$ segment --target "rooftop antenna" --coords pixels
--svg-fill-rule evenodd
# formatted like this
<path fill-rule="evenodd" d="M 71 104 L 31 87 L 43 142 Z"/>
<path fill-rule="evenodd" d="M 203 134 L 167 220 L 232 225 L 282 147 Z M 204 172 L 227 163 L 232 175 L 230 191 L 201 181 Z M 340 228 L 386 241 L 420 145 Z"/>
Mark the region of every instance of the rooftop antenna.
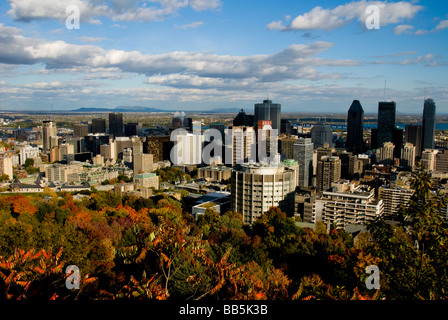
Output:
<path fill-rule="evenodd" d="M 385 80 L 384 87 L 384 94 L 383 92 L 384 97 L 384 101 L 386 101 L 386 84 L 387 80 Z"/>

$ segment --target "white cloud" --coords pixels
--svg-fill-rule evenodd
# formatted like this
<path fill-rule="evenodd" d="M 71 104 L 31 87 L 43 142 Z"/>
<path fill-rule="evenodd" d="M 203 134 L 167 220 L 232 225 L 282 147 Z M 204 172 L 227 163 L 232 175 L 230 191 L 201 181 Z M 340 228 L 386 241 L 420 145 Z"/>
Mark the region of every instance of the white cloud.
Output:
<path fill-rule="evenodd" d="M 411 32 L 414 28 L 412 25 L 399 25 L 393 29 L 394 34 L 398 35 L 403 34 L 410 34 Z"/>
<path fill-rule="evenodd" d="M 200 26 L 204 24 L 205 23 L 201 21 L 198 21 L 187 24 L 178 26 L 179 25 L 175 25 L 176 28 L 185 30 L 190 29 L 198 28 Z"/>
<path fill-rule="evenodd" d="M 163 20 L 166 16 L 174 14 L 181 9 L 189 6 L 194 10 L 198 11 L 216 9 L 222 5 L 219 0 L 147 0 L 140 1 L 136 0 L 46 0 L 8 0 L 11 8 L 8 10 L 7 14 L 17 21 L 29 22 L 35 20 L 58 20 L 64 23 L 67 18 L 66 8 L 70 5 L 74 5 L 80 9 L 80 16 L 81 22 L 96 24 L 101 24 L 99 18 L 104 17 L 111 19 L 113 21 L 146 21 L 144 22 Z"/>
<path fill-rule="evenodd" d="M 381 26 L 385 26 L 389 24 L 398 23 L 406 19 L 413 18 L 417 12 L 423 9 L 424 7 L 403 1 L 392 3 L 380 1 L 369 1 L 363 0 L 361 1 L 354 1 L 337 7 L 332 9 L 327 9 L 317 6 L 310 11 L 300 15 L 293 19 L 289 25 L 284 25 L 282 21 L 275 21 L 268 24 L 267 28 L 271 30 L 281 30 L 285 31 L 292 30 L 306 31 L 313 30 L 331 30 L 340 28 L 356 19 L 363 24 L 369 14 L 366 14 L 366 8 L 370 5 L 375 5 L 379 7 L 380 11 L 380 20 Z"/>
<path fill-rule="evenodd" d="M 448 20 L 443 20 L 439 22 L 439 23 L 434 29 L 428 30 L 421 29 L 416 31 L 415 34 L 416 35 L 425 35 L 427 34 L 440 32 L 443 30 L 448 29 Z"/>

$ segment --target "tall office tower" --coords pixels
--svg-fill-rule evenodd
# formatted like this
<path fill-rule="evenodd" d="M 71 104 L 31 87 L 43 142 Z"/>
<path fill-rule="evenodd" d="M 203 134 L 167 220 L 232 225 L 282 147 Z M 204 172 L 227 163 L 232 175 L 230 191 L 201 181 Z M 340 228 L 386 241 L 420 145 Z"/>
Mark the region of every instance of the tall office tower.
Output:
<path fill-rule="evenodd" d="M 51 148 L 51 138 L 57 136 L 57 129 L 55 125 L 56 124 L 49 120 L 45 121 L 43 121 L 42 135 L 43 149 L 44 152 L 48 152 Z"/>
<path fill-rule="evenodd" d="M 401 153 L 403 145 L 403 129 L 396 127 L 393 132 L 393 138 L 392 142 L 395 147 L 394 152 L 394 157 L 398 159 L 402 158 L 401 157 Z"/>
<path fill-rule="evenodd" d="M 150 154 L 138 153 L 140 154 L 134 154 L 133 157 L 133 165 L 134 177 L 138 174 L 152 172 L 154 168 L 153 163 L 153 156 L 154 155 Z"/>
<path fill-rule="evenodd" d="M 427 149 L 434 149 L 435 145 L 434 141 L 435 137 L 435 121 L 436 105 L 432 99 L 426 99 L 424 103 L 423 117 L 422 128 L 422 150 Z"/>
<path fill-rule="evenodd" d="M 341 176 L 341 162 L 339 156 L 323 156 L 317 163 L 317 189 L 321 192 L 328 190 L 331 186 L 332 182 L 339 180 Z"/>
<path fill-rule="evenodd" d="M 435 149 L 425 149 L 422 153 L 421 163 L 423 168 L 428 171 L 434 171 L 436 168 L 436 159 L 437 155 L 439 152 L 439 150 Z"/>
<path fill-rule="evenodd" d="M 394 163 L 394 151 L 395 147 L 392 142 L 385 142 L 382 147 L 377 150 L 377 158 L 378 162 L 384 165 L 393 165 Z"/>
<path fill-rule="evenodd" d="M 124 126 L 124 135 L 127 137 L 137 136 L 141 136 L 143 132 L 142 125 L 142 123 L 126 123 Z"/>
<path fill-rule="evenodd" d="M 261 166 L 258 164 L 244 164 L 232 170 L 231 185 L 231 202 L 232 210 L 241 213 L 245 224 L 252 224 L 259 217 L 271 207 L 278 207 L 288 215 L 293 215 L 294 211 L 294 192 L 297 186 L 298 180 L 298 169 L 295 160 L 286 164 L 282 163 L 275 167 Z"/>
<path fill-rule="evenodd" d="M 269 100 L 264 100 L 263 103 L 259 103 L 254 105 L 254 123 L 257 124 L 261 120 L 272 120 L 272 128 L 278 130 L 279 134 L 281 127 L 281 104 L 276 104 Z"/>
<path fill-rule="evenodd" d="M 119 137 L 123 136 L 123 114 L 121 113 L 112 112 L 110 113 L 109 114 L 109 134 L 113 136 L 113 138 Z"/>
<path fill-rule="evenodd" d="M 436 156 L 436 158 L 435 171 L 443 173 L 448 173 L 448 150 L 444 150 L 443 153 L 438 153 Z"/>
<path fill-rule="evenodd" d="M 299 186 L 307 187 L 312 185 L 313 169 L 313 158 L 314 146 L 310 138 L 301 138 L 303 137 L 297 139 L 294 145 L 294 149 L 293 158 L 298 163 L 299 167 Z"/>
<path fill-rule="evenodd" d="M 421 157 L 422 149 L 422 127 L 423 126 L 419 125 L 409 124 L 411 125 L 406 125 L 404 131 L 404 143 L 412 143 L 415 147 L 415 153 L 416 157 Z"/>
<path fill-rule="evenodd" d="M 401 155 L 400 165 L 406 167 L 413 169 L 414 168 L 415 160 L 416 147 L 411 143 L 407 143 L 403 146 L 402 150 Z"/>
<path fill-rule="evenodd" d="M 316 122 L 318 123 L 314 124 L 311 130 L 311 138 L 315 148 L 323 147 L 327 142 L 331 148 L 334 146 L 333 141 L 333 133 L 330 125 L 325 122 Z"/>
<path fill-rule="evenodd" d="M 386 142 L 392 142 L 393 138 L 395 125 L 396 107 L 396 103 L 393 101 L 389 102 L 379 102 L 378 109 L 378 115 L 377 138 L 377 145 L 373 148 L 380 148 Z"/>
<path fill-rule="evenodd" d="M 281 119 L 281 126 L 280 133 L 283 134 L 288 134 L 286 135 L 292 134 L 292 121 L 288 119 Z"/>
<path fill-rule="evenodd" d="M 80 123 L 78 124 L 74 124 L 74 137 L 83 137 L 88 135 L 89 131 L 88 124 L 86 123 Z"/>
<path fill-rule="evenodd" d="M 356 157 L 352 152 L 348 152 L 345 150 L 342 152 L 338 152 L 337 156 L 338 155 L 341 161 L 341 179 L 345 179 L 350 180 L 355 170 L 355 163 Z"/>
<path fill-rule="evenodd" d="M 254 116 L 248 115 L 245 113 L 243 109 L 241 109 L 237 116 L 234 118 L 233 122 L 233 126 L 254 126 Z"/>
<path fill-rule="evenodd" d="M 96 118 L 92 119 L 92 132 L 93 134 L 100 133 L 106 133 L 106 119 L 102 118 Z"/>
<path fill-rule="evenodd" d="M 347 123 L 347 134 L 346 147 L 351 151 L 358 153 L 363 151 L 363 131 L 364 115 L 364 111 L 359 101 L 358 100 L 354 100 L 348 112 Z"/>
<path fill-rule="evenodd" d="M 250 161 L 256 162 L 256 135 L 254 127 L 240 126 L 242 127 L 232 127 L 228 129 L 225 129 L 226 135 L 225 142 L 226 150 L 225 159 L 225 163 L 233 166 L 239 164 L 246 163 Z"/>
<path fill-rule="evenodd" d="M 279 137 L 279 151 L 281 155 L 282 160 L 289 159 L 294 159 L 294 145 L 297 141 L 298 137 L 296 136 L 281 136 L 283 137 Z"/>

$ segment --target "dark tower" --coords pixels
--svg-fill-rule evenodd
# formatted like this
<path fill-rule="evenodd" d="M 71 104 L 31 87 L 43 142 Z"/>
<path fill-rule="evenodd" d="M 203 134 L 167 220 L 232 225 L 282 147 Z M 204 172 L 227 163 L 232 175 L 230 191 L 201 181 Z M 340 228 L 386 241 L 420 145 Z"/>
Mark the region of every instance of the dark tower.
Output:
<path fill-rule="evenodd" d="M 255 104 L 254 109 L 254 121 L 255 125 L 259 123 L 257 121 L 268 120 L 272 121 L 272 128 L 277 129 L 280 133 L 281 125 L 281 105 L 273 103 L 271 100 L 265 100 L 261 103 Z"/>
<path fill-rule="evenodd" d="M 424 103 L 423 117 L 422 128 L 422 150 L 429 149 L 434 149 L 435 145 L 435 121 L 436 105 L 432 99 L 426 99 Z"/>
<path fill-rule="evenodd" d="M 392 142 L 394 137 L 395 120 L 396 112 L 396 103 L 393 101 L 389 102 L 379 102 L 378 109 L 378 116 L 377 139 L 377 146 L 375 146 L 379 148 L 386 142 Z"/>
<path fill-rule="evenodd" d="M 364 115 L 364 111 L 359 101 L 358 100 L 354 100 L 351 106 L 348 111 L 347 124 L 347 137 L 346 146 L 348 149 L 357 153 L 363 151 L 363 133 Z"/>
<path fill-rule="evenodd" d="M 119 137 L 123 136 L 123 114 L 121 113 L 109 113 L 109 134 L 113 136 L 113 138 Z"/>

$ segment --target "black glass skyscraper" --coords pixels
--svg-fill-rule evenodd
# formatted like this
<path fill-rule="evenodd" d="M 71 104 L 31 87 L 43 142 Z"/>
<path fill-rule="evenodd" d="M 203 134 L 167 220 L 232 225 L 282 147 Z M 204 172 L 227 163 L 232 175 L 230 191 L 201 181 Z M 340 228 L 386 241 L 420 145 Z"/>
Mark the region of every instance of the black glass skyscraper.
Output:
<path fill-rule="evenodd" d="M 260 120 L 268 120 L 272 121 L 272 128 L 277 129 L 280 133 L 281 125 L 281 104 L 276 104 L 269 100 L 265 100 L 261 103 L 255 104 L 254 109 L 254 122 L 256 126 Z"/>
<path fill-rule="evenodd" d="M 358 100 L 354 100 L 348 112 L 347 123 L 347 134 L 346 147 L 350 150 L 357 152 L 363 152 L 363 133 L 364 115 L 364 111 L 359 101 Z"/>
<path fill-rule="evenodd" d="M 113 138 L 119 137 L 123 136 L 123 114 L 121 113 L 117 113 L 113 112 L 115 113 L 109 113 L 109 134 L 113 136 Z"/>
<path fill-rule="evenodd" d="M 393 100 L 389 102 L 379 102 L 378 109 L 378 116 L 377 139 L 377 148 L 382 147 L 383 143 L 388 142 L 392 142 L 394 137 L 394 133 L 396 112 L 396 104 Z"/>
<path fill-rule="evenodd" d="M 422 128 L 422 150 L 427 149 L 434 149 L 435 145 L 434 139 L 435 135 L 435 119 L 436 107 L 435 102 L 431 99 L 426 99 L 424 103 L 423 117 Z"/>

